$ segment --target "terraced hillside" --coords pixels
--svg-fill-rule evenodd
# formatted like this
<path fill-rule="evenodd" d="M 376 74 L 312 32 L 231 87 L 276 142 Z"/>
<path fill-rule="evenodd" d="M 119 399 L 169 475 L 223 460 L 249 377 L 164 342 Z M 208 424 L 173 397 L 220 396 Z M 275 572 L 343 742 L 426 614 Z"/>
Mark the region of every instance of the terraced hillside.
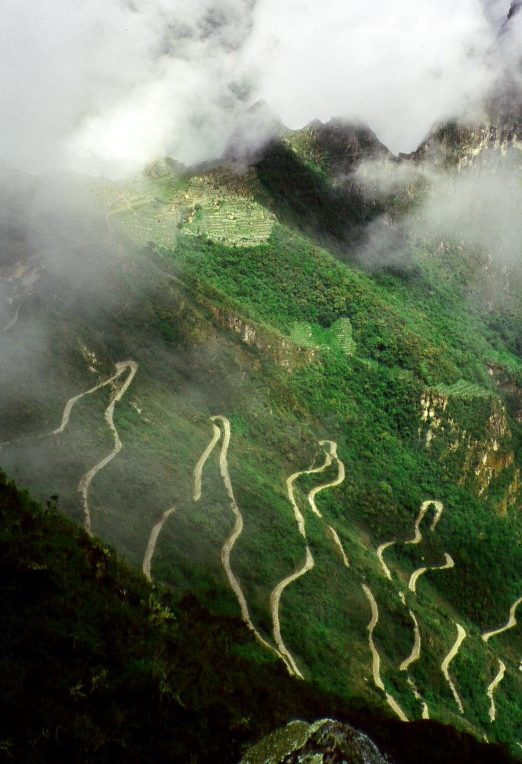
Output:
<path fill-rule="evenodd" d="M 315 127 L 272 143 L 243 176 L 235 165 L 189 171 L 167 162 L 128 182 L 89 182 L 101 208 L 106 248 L 105 304 L 84 290 L 73 291 L 60 274 L 44 268 L 30 291 L 21 289 L 16 270 L 3 275 L 20 293 L 18 319 L 0 334 L 3 352 L 18 363 L 17 389 L 3 400 L 0 466 L 43 500 L 56 493 L 62 511 L 114 546 L 150 579 L 170 585 L 176 597 L 194 592 L 214 614 L 243 617 L 254 639 L 241 650 L 258 662 L 260 645 L 266 660 L 286 666 L 288 673 L 341 696 L 352 708 L 368 703 L 404 720 L 436 719 L 520 751 L 522 732 L 520 653 L 522 642 L 514 608 L 522 588 L 522 426 L 517 402 L 522 381 L 522 360 L 516 346 L 518 306 L 510 305 L 510 330 L 503 332 L 502 313 L 476 300 L 491 272 L 484 269 L 484 253 L 463 248 L 459 240 L 434 240 L 400 228 L 402 208 L 418 202 L 422 189 L 390 206 L 345 176 L 364 157 L 382 159 L 384 150 L 369 137 L 350 142 L 349 127 L 335 124 L 324 132 Z M 375 222 L 405 251 L 400 264 L 361 260 Z M 38 347 L 40 379 L 22 373 L 33 366 L 35 321 L 47 341 Z M 344 164 L 333 161 L 351 145 L 359 147 Z M 10 404 L 14 396 L 24 403 L 14 412 Z"/>

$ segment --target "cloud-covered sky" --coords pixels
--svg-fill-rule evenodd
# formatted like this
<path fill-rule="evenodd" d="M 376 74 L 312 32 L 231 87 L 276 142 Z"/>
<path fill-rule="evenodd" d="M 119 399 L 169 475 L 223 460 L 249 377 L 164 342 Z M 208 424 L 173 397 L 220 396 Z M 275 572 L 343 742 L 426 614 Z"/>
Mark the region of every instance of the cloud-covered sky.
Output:
<path fill-rule="evenodd" d="M 145 163 L 167 153 L 188 164 L 220 156 L 246 109 L 262 98 L 289 127 L 297 128 L 312 120 L 340 116 L 365 121 L 394 152 L 414 149 L 435 121 L 478 109 L 481 99 L 507 62 L 495 41 L 499 27 L 509 10 L 510 0 L 208 0 L 3 0 L 0 34 L 0 164 L 38 171 L 67 167 L 93 173 L 111 174 L 136 170 Z M 522 33 L 519 13 L 504 49 L 511 56 Z"/>

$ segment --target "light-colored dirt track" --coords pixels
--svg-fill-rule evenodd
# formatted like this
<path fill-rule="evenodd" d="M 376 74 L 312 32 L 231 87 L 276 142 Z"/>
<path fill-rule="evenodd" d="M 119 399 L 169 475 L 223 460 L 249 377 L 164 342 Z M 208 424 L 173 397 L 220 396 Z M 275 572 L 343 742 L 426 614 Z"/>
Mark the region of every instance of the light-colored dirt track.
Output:
<path fill-rule="evenodd" d="M 466 638 L 467 634 L 464 628 L 460 624 L 456 623 L 457 629 L 457 638 L 454 644 L 448 654 L 441 663 L 441 670 L 450 687 L 453 696 L 461 714 L 464 714 L 464 710 L 462 702 L 454 684 L 449 674 L 449 667 L 451 662 L 457 655 L 463 642 Z"/>
<path fill-rule="evenodd" d="M 405 541 L 406 544 L 418 544 L 422 540 L 423 536 L 420 530 L 420 525 L 430 506 L 435 506 L 435 515 L 430 527 L 430 532 L 434 531 L 441 517 L 444 507 L 441 501 L 433 500 L 426 500 L 422 505 L 418 516 L 415 523 L 415 533 L 413 539 Z"/>
<path fill-rule="evenodd" d="M 63 411 L 61 423 L 58 428 L 55 429 L 52 434 L 58 434 L 64 431 L 68 425 L 71 413 L 74 406 L 79 400 L 85 396 L 90 395 L 110 384 L 118 378 L 126 367 L 125 366 L 121 367 L 121 364 L 116 364 L 117 372 L 109 378 L 84 392 L 73 397 L 68 400 Z"/>
<path fill-rule="evenodd" d="M 445 564 L 438 566 L 430 566 L 422 567 L 416 570 L 411 576 L 408 584 L 410 591 L 416 593 L 416 588 L 418 580 L 424 574 L 429 571 L 440 571 L 450 569 L 454 567 L 455 565 L 453 558 L 447 553 L 445 553 Z"/>
<path fill-rule="evenodd" d="M 167 519 L 175 512 L 176 508 L 173 506 L 165 511 L 160 518 L 155 524 L 152 529 L 146 548 L 142 566 L 143 573 L 148 580 L 152 583 L 151 564 L 159 535 Z"/>
<path fill-rule="evenodd" d="M 496 719 L 496 707 L 494 699 L 494 695 L 495 691 L 500 684 L 504 678 L 506 670 L 506 666 L 500 658 L 498 661 L 499 666 L 499 670 L 497 674 L 491 683 L 488 687 L 487 692 L 487 696 L 490 700 L 489 716 L 492 724 Z"/>
<path fill-rule="evenodd" d="M 400 671 L 408 672 L 409 666 L 420 658 L 421 650 L 421 638 L 419 625 L 415 615 L 412 610 L 408 608 L 409 615 L 413 622 L 414 642 L 411 654 L 401 664 L 399 668 Z M 408 675 L 408 683 L 411 688 L 415 698 L 422 706 L 422 719 L 429 719 L 429 709 L 427 704 L 421 695 L 412 677 Z M 402 603 L 407 609 L 407 605 L 405 593 L 401 591 L 399 596 Z"/>
<path fill-rule="evenodd" d="M 422 503 L 420 510 L 415 522 L 413 538 L 400 542 L 397 538 L 382 544 L 377 548 L 377 557 L 385 575 L 389 580 L 393 579 L 390 571 L 384 560 L 383 554 L 386 549 L 398 543 L 402 543 L 410 545 L 417 545 L 422 541 L 423 537 L 420 526 L 429 508 L 433 505 L 435 508 L 435 514 L 432 522 L 430 526 L 430 533 L 435 530 L 443 512 L 444 506 L 439 500 L 427 500 Z"/>
<path fill-rule="evenodd" d="M 371 620 L 367 627 L 369 634 L 369 644 L 372 657 L 372 673 L 375 686 L 383 691 L 385 690 L 380 673 L 380 657 L 373 640 L 373 632 L 379 620 L 379 615 L 377 603 L 371 590 L 365 583 L 362 587 L 370 604 L 371 612 Z"/>
<path fill-rule="evenodd" d="M 334 480 L 313 488 L 308 495 L 308 501 L 312 510 L 318 517 L 322 518 L 322 515 L 315 502 L 315 497 L 321 492 L 329 488 L 335 487 L 341 484 L 345 478 L 345 468 L 343 462 L 337 457 L 337 444 L 333 441 L 320 441 L 321 447 L 328 446 L 329 451 L 327 453 L 328 464 L 323 465 L 323 469 L 324 469 L 335 460 L 338 466 L 338 475 Z M 314 471 L 322 471 L 322 469 Z"/>
<path fill-rule="evenodd" d="M 296 502 L 293 486 L 297 479 L 302 476 L 320 473 L 326 470 L 332 463 L 335 457 L 331 448 L 325 454 L 325 460 L 321 466 L 294 473 L 287 478 L 286 483 L 287 493 L 292 506 L 300 534 L 305 538 L 306 537 L 304 516 L 302 514 Z M 331 444 L 331 441 L 321 441 L 320 446 L 324 443 Z"/>
<path fill-rule="evenodd" d="M 372 591 L 365 583 L 361 585 L 370 604 L 371 612 L 371 620 L 367 627 L 370 651 L 372 656 L 372 670 L 374 685 L 383 692 L 389 705 L 397 716 L 403 721 L 408 722 L 407 717 L 397 702 L 386 690 L 381 677 L 380 668 L 380 657 L 373 639 L 373 632 L 379 621 L 379 615 L 378 606 Z"/>
<path fill-rule="evenodd" d="M 390 580 L 392 580 L 392 576 L 390 571 L 384 560 L 383 555 L 384 551 L 389 547 L 397 543 L 396 540 L 394 540 L 381 544 L 377 549 L 377 556 L 386 577 Z"/>
<path fill-rule="evenodd" d="M 194 479 L 194 488 L 193 499 L 196 503 L 201 498 L 202 486 L 202 474 L 205 464 L 219 440 L 221 436 L 221 431 L 214 421 L 212 424 L 213 428 L 213 435 L 208 445 L 198 461 L 195 467 L 193 475 Z"/>
<path fill-rule="evenodd" d="M 399 670 L 402 671 L 408 671 L 409 666 L 420 658 L 421 650 L 421 641 L 419 625 L 415 615 L 410 608 L 409 613 L 414 625 L 414 643 L 411 654 L 401 663 Z"/>
<path fill-rule="evenodd" d="M 307 545 L 306 550 L 306 557 L 304 565 L 295 572 L 281 581 L 272 592 L 270 598 L 270 606 L 273 624 L 273 632 L 274 640 L 280 653 L 285 657 L 285 660 L 292 673 L 300 678 L 304 678 L 296 664 L 295 660 L 285 645 L 281 635 L 281 631 L 279 615 L 280 600 L 283 592 L 288 586 L 303 576 L 314 567 L 314 559 Z"/>
<path fill-rule="evenodd" d="M 9 441 L 0 443 L 0 447 L 17 443 L 21 441 L 41 439 L 53 435 L 61 434 L 68 426 L 73 407 L 83 397 L 92 394 L 115 381 L 121 374 L 124 370 L 125 364 L 120 369 L 121 364 L 116 364 L 117 370 L 115 374 L 88 390 L 73 397 L 68 400 L 64 408 L 60 425 L 56 429 L 51 432 L 45 432 L 34 435 L 22 436 L 10 442 Z"/>
<path fill-rule="evenodd" d="M 113 436 L 114 446 L 111 452 L 99 462 L 90 469 L 81 479 L 78 485 L 78 490 L 81 496 L 84 513 L 84 526 L 87 533 L 92 536 L 92 523 L 88 499 L 88 494 L 90 486 L 96 474 L 109 464 L 122 449 L 123 446 L 113 420 L 115 406 L 121 399 L 132 382 L 139 366 L 133 361 L 126 361 L 116 364 L 117 373 L 114 378 L 118 377 L 124 370 L 128 369 L 129 371 L 127 378 L 116 394 L 112 398 L 105 412 L 104 417 L 107 424 Z M 68 411 L 66 407 L 62 421 L 62 426 L 65 418 L 67 424 L 72 406 L 76 401 L 72 398 L 73 402 Z M 59 432 L 63 429 L 61 427 L 55 432 Z"/>
<path fill-rule="evenodd" d="M 376 550 L 377 557 L 384 574 L 389 580 L 393 580 L 391 572 L 384 559 L 384 552 L 390 547 L 398 543 L 402 543 L 410 545 L 418 545 L 423 539 L 423 534 L 421 530 L 421 524 L 431 506 L 436 510 L 430 526 L 430 533 L 435 530 L 442 515 L 444 507 L 443 503 L 437 500 L 426 500 L 422 504 L 415 522 L 413 538 L 400 542 L 397 538 L 382 544 Z M 419 660 L 421 652 L 421 638 L 419 624 L 413 612 L 407 608 L 413 623 L 414 642 L 411 654 L 400 664 L 399 670 L 407 672 L 411 664 Z M 454 567 L 454 562 L 451 556 L 445 552 L 445 564 L 438 566 L 424 566 L 414 571 L 409 580 L 409 590 L 415 593 L 419 578 L 425 573 L 432 570 L 444 570 Z M 413 688 L 415 698 L 422 704 L 422 718 L 429 719 L 429 709 L 410 676 L 407 681 Z M 405 595 L 401 591 L 400 596 L 402 604 L 407 607 Z"/>
<path fill-rule="evenodd" d="M 201 492 L 201 478 L 204 465 L 218 441 L 223 435 L 220 455 L 219 459 L 220 471 L 235 519 L 234 529 L 222 548 L 221 559 L 229 583 L 239 603 L 242 620 L 253 633 L 257 640 L 267 649 L 287 662 L 272 645 L 267 642 L 255 627 L 250 616 L 246 600 L 239 581 L 232 570 L 230 559 L 233 548 L 243 529 L 243 517 L 236 502 L 228 469 L 227 455 L 231 437 L 230 421 L 224 416 L 211 416 L 211 420 L 214 429 L 212 439 L 198 462 L 194 471 L 195 486 L 194 491 L 194 501 L 200 500 Z M 221 425 L 222 431 L 217 423 Z"/>
<path fill-rule="evenodd" d="M 348 558 L 345 552 L 340 539 L 336 530 L 332 526 L 328 525 L 327 527 L 338 550 L 344 565 L 347 567 L 350 567 L 350 563 Z"/>
<path fill-rule="evenodd" d="M 337 477 L 333 480 L 315 487 L 308 493 L 307 500 L 314 514 L 323 520 L 322 515 L 316 504 L 315 498 L 318 494 L 330 488 L 336 487 L 344 482 L 345 478 L 345 468 L 344 464 L 339 458 L 337 454 L 337 445 L 335 441 L 326 440 L 320 442 L 321 447 L 328 447 L 327 455 L 330 464 L 334 461 L 337 463 L 338 469 Z M 327 529 L 330 533 L 343 561 L 345 566 L 349 567 L 350 563 L 337 532 L 333 527 L 327 524 Z"/>
<path fill-rule="evenodd" d="M 522 597 L 521 597 L 515 601 L 510 609 L 508 621 L 504 626 L 492 631 L 483 633 L 482 636 L 483 641 L 487 642 L 490 639 L 510 629 L 515 627 L 517 624 L 516 615 L 516 611 L 518 607 L 522 602 Z"/>
<path fill-rule="evenodd" d="M 297 472 L 289 476 L 286 481 L 287 495 L 292 506 L 300 535 L 306 540 L 305 520 L 295 498 L 294 489 L 294 484 L 298 478 L 305 475 L 318 474 L 326 470 L 335 460 L 338 465 L 338 475 L 334 480 L 314 488 L 308 493 L 308 501 L 314 513 L 321 518 L 323 518 L 315 503 L 315 497 L 319 492 L 338 485 L 343 482 L 345 475 L 344 465 L 337 455 L 337 445 L 335 441 L 323 440 L 318 443 L 325 452 L 325 460 L 320 466 Z M 286 588 L 310 571 L 314 566 L 314 559 L 307 544 L 306 549 L 306 557 L 304 565 L 281 581 L 273 590 L 270 597 L 270 606 L 272 618 L 274 640 L 280 653 L 284 658 L 291 673 L 301 678 L 303 678 L 295 660 L 282 639 L 279 613 L 281 596 Z M 349 562 L 337 533 L 331 526 L 327 526 L 340 552 L 345 565 L 349 567 Z"/>

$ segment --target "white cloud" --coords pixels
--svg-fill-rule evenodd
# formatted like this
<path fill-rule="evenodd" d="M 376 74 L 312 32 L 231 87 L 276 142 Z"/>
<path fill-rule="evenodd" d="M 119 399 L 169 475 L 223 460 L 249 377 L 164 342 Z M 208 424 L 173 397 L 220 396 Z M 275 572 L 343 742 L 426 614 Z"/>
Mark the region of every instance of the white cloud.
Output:
<path fill-rule="evenodd" d="M 0 161 L 35 170 L 67 165 L 92 172 L 121 172 L 135 169 L 165 152 L 188 164 L 220 156 L 245 109 L 261 97 L 291 127 L 336 115 L 365 120 L 393 150 L 410 150 L 419 142 L 435 120 L 475 108 L 500 67 L 498 57 L 487 57 L 495 36 L 502 0 L 491 0 L 489 17 L 481 0 L 372 0 L 225 0 L 68 0 L 23 0 L 4 0 L 0 33 L 2 60 L 0 79 Z"/>
<path fill-rule="evenodd" d="M 257 9 L 253 48 L 263 63 L 260 68 L 261 92 L 290 127 L 297 127 L 315 118 L 326 119 L 334 115 L 359 117 L 370 125 L 392 150 L 413 150 L 436 120 L 463 110 L 491 81 L 492 73 L 486 63 L 486 53 L 493 40 L 493 31 L 478 0 L 423 0 L 373 1 L 353 0 L 349 2 L 304 0 L 282 3 L 277 0 L 264 0 Z"/>

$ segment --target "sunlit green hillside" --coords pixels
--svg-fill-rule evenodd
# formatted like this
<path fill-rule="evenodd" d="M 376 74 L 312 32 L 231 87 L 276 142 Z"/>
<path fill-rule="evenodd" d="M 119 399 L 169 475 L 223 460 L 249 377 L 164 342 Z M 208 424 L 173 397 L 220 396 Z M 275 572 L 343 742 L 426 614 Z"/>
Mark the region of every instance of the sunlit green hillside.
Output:
<path fill-rule="evenodd" d="M 217 616 L 242 616 L 268 658 L 355 707 L 365 704 L 410 721 L 428 716 L 493 741 L 505 741 L 516 754 L 522 738 L 521 626 L 502 630 L 522 592 L 522 445 L 519 305 L 489 311 L 479 298 L 486 276 L 483 253 L 464 249 L 458 241 L 437 241 L 403 231 L 402 259 L 369 264 L 363 259 L 369 227 L 386 212 L 392 234 L 410 200 L 402 199 L 391 208 L 353 185 L 340 183 L 335 156 L 347 145 L 324 145 L 313 130 L 271 145 L 243 175 L 233 165 L 188 172 L 168 163 L 126 182 L 95 181 L 90 185 L 103 209 L 114 258 L 115 301 L 108 314 L 88 320 L 86 305 L 70 306 L 59 288 L 43 280 L 35 305 L 49 339 L 48 365 L 62 380 L 5 420 L 0 465 L 43 500 L 53 493 L 68 516 L 85 524 L 153 579 L 169 584 L 176 599 L 193 592 Z M 24 314 L 0 340 L 8 346 L 24 335 Z M 357 139 L 358 151 L 382 156 L 384 147 Z M 74 403 L 66 422 L 62 419 L 66 400 L 106 383 Z M 259 661 L 254 640 L 241 651 Z M 115 371 L 115 362 L 136 364 Z"/>

